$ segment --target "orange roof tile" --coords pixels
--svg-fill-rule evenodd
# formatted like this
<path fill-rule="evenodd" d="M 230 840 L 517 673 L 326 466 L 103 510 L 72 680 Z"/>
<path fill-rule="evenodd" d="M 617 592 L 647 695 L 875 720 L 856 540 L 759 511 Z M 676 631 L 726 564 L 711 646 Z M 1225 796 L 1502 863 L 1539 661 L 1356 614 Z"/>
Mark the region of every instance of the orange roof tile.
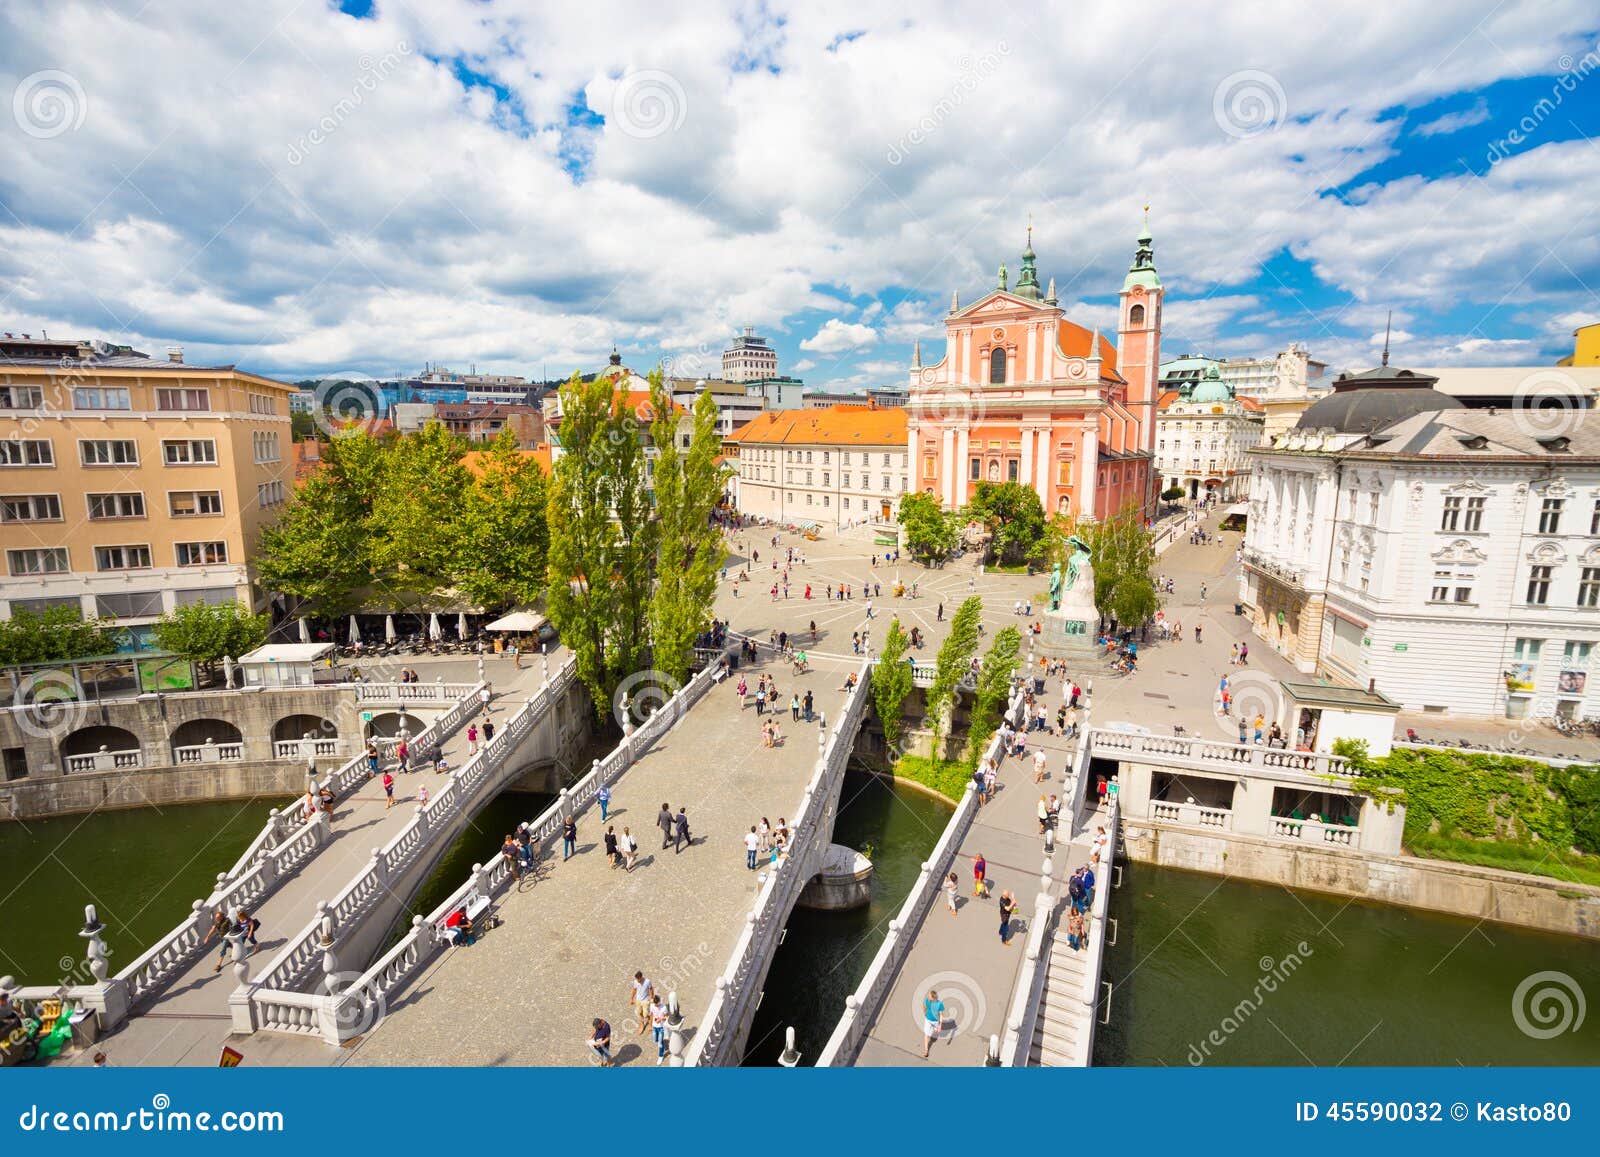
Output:
<path fill-rule="evenodd" d="M 553 464 L 552 447 L 547 443 L 539 443 L 530 449 L 522 449 L 517 452 L 525 458 L 532 458 L 546 474 L 551 472 Z M 481 477 L 483 473 L 483 459 L 487 452 L 473 449 L 462 456 L 461 463 L 474 477 Z"/>
<path fill-rule="evenodd" d="M 1264 408 L 1259 400 L 1253 397 L 1236 395 L 1237 399 L 1245 410 L 1257 412 L 1264 412 Z"/>
<path fill-rule="evenodd" d="M 1098 334 L 1063 318 L 1058 323 L 1058 345 L 1065 356 L 1081 358 L 1100 357 L 1103 370 L 1115 374 L 1117 367 L 1117 350 L 1103 334 Z M 1098 335 L 1097 354 L 1090 350 L 1091 341 Z"/>
<path fill-rule="evenodd" d="M 895 446 L 905 446 L 908 428 L 906 411 L 902 408 L 849 405 L 835 405 L 824 409 L 766 411 L 733 433 L 726 441 L 737 444 L 755 443 L 764 444 Z"/>

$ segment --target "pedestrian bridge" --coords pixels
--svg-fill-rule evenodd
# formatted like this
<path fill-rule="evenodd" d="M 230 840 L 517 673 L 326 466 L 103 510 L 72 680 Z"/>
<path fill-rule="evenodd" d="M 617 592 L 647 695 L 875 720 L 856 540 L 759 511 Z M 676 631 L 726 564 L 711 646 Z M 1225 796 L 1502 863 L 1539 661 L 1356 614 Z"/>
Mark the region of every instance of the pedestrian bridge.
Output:
<path fill-rule="evenodd" d="M 755 714 L 713 670 L 702 671 L 533 823 L 541 870 L 517 882 L 502 859 L 477 867 L 459 889 L 340 993 L 284 996 L 263 1027 L 298 1032 L 329 1042 L 362 1038 L 347 1054 L 353 1064 L 571 1065 L 590 1059 L 583 1040 L 595 1015 L 612 1023 L 620 1061 L 655 1059 L 625 1000 L 627 982 L 638 969 L 679 1000 L 671 1038 L 672 1064 L 736 1064 L 789 912 L 828 848 L 846 765 L 867 706 L 871 666 L 822 660 L 807 674 L 781 678 L 784 693 L 811 691 L 824 713 L 811 723 L 780 715 L 786 736 L 776 748 L 763 747 Z M 794 834 L 787 860 L 748 871 L 743 836 L 763 818 L 788 820 Z M 600 846 L 604 829 L 595 797 L 603 784 L 612 790 L 608 823 L 632 830 L 641 847 L 632 873 L 609 866 Z M 442 922 L 457 908 L 481 909 L 489 904 L 499 923 L 471 947 L 444 947 Z M 661 804 L 686 808 L 693 840 L 682 852 L 663 847 L 654 823 Z M 578 853 L 568 861 L 559 855 L 561 825 L 567 814 L 578 820 Z M 847 692 L 845 676 L 854 668 L 858 684 Z"/>
<path fill-rule="evenodd" d="M 368 778 L 364 754 L 313 780 L 334 793 L 334 807 L 305 820 L 299 807 L 272 810 L 263 829 L 205 899 L 195 900 L 190 916 L 113 976 L 101 931 L 87 926 L 89 984 L 15 989 L 22 1002 L 57 996 L 96 1013 L 102 1031 L 114 1033 L 119 1065 L 212 1064 L 231 1034 L 270 1027 L 281 1006 L 274 994 L 326 979 L 326 961 L 370 959 L 411 896 L 476 811 L 532 763 L 566 756 L 587 733 L 587 706 L 570 657 L 521 672 L 515 681 L 498 686 L 490 715 L 498 727 L 494 739 L 471 752 L 463 730 L 483 712 L 479 696 L 486 684 L 463 685 L 464 693 L 412 741 L 413 769 L 395 771 L 397 806 L 387 809 L 380 783 Z M 205 939 L 213 911 L 246 909 L 262 921 L 259 951 L 245 960 L 234 945 L 232 962 L 220 975 L 213 962 L 222 944 Z M 416 701 L 440 695 L 436 685 L 421 684 L 404 694 L 372 686 L 364 691 L 367 702 Z M 316 1057 L 268 1049 L 257 1060 L 279 1056 L 284 1063 L 314 1062 Z M 443 776 L 419 761 L 436 750 L 453 770 Z M 425 783 L 432 795 L 426 806 L 414 802 Z"/>

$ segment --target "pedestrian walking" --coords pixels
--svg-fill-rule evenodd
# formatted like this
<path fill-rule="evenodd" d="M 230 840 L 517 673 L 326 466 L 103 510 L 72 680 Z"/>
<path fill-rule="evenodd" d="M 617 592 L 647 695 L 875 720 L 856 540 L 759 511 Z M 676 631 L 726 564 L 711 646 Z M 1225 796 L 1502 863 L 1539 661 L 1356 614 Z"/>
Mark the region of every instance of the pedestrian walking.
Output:
<path fill-rule="evenodd" d="M 675 820 L 674 843 L 675 854 L 679 854 L 686 844 L 692 846 L 692 840 L 686 814 L 686 809 L 681 806 Z"/>
<path fill-rule="evenodd" d="M 486 684 L 479 692 L 479 700 L 481 708 L 486 715 L 489 713 L 493 695 L 490 685 Z"/>
<path fill-rule="evenodd" d="M 948 911 L 953 917 L 958 913 L 958 893 L 959 887 L 957 874 L 952 871 L 943 885 Z"/>
<path fill-rule="evenodd" d="M 756 827 L 752 826 L 749 832 L 743 839 L 747 854 L 747 870 L 755 870 L 760 843 Z"/>
<path fill-rule="evenodd" d="M 426 806 L 429 800 L 429 789 L 425 783 L 419 785 L 416 798 L 419 806 Z"/>
<path fill-rule="evenodd" d="M 999 900 L 999 935 L 1001 942 L 1004 946 L 1009 946 L 1011 938 L 1011 921 L 1017 907 L 1016 903 L 1010 891 L 1006 890 L 1001 893 Z"/>
<path fill-rule="evenodd" d="M 403 771 L 408 769 L 409 745 L 406 739 L 402 737 L 397 743 L 395 749 L 395 754 L 398 768 Z"/>
<path fill-rule="evenodd" d="M 601 813 L 602 822 L 606 821 L 608 817 L 608 809 L 611 798 L 611 793 L 608 785 L 602 784 L 597 792 L 596 797 Z"/>
<path fill-rule="evenodd" d="M 366 750 L 367 773 L 369 780 L 378 774 L 379 768 L 379 755 L 375 744 L 368 743 Z"/>
<path fill-rule="evenodd" d="M 662 831 L 663 841 L 661 846 L 663 851 L 672 841 L 675 829 L 675 821 L 668 804 L 663 802 L 655 824 Z"/>
<path fill-rule="evenodd" d="M 1229 666 L 1237 665 L 1239 657 L 1239 647 L 1237 643 L 1233 643 L 1230 648 Z"/>
<path fill-rule="evenodd" d="M 987 898 L 987 864 L 985 856 L 981 852 L 974 858 L 973 869 L 974 884 L 973 897 L 979 899 Z"/>
<path fill-rule="evenodd" d="M 1034 759 L 1034 783 L 1036 784 L 1048 777 L 1048 757 L 1042 746 L 1036 753 Z"/>
<path fill-rule="evenodd" d="M 923 1001 L 924 1023 L 924 1050 L 923 1055 L 925 1059 L 929 1057 L 932 1043 L 942 1031 L 945 1008 L 945 1004 L 938 997 L 936 990 L 930 989 Z"/>
<path fill-rule="evenodd" d="M 618 866 L 619 860 L 619 846 L 617 837 L 615 832 L 614 825 L 609 825 L 604 835 L 604 845 L 609 864 L 614 868 Z"/>
<path fill-rule="evenodd" d="M 624 870 L 631 872 L 636 863 L 637 843 L 631 835 L 629 827 L 625 826 L 621 835 L 618 840 L 618 849 L 624 861 Z"/>
<path fill-rule="evenodd" d="M 476 754 L 478 749 L 478 730 L 476 724 L 471 724 L 467 730 L 467 737 L 469 745 L 469 754 Z"/>
<path fill-rule="evenodd" d="M 481 729 L 483 742 L 486 747 L 493 738 L 495 729 L 494 724 L 486 716 L 481 725 Z"/>
<path fill-rule="evenodd" d="M 802 705 L 805 719 L 808 723 L 814 719 L 814 703 L 812 691 L 808 689 L 804 697 Z"/>
<path fill-rule="evenodd" d="M 791 699 L 791 709 L 792 721 L 797 724 L 800 720 L 801 703 L 798 692 L 792 694 Z"/>
<path fill-rule="evenodd" d="M 873 605 L 871 599 L 869 598 L 866 603 L 866 617 L 870 619 L 874 617 Z"/>
<path fill-rule="evenodd" d="M 653 992 L 649 1008 L 649 1024 L 658 1052 L 656 1064 L 659 1066 L 664 1063 L 667 1053 L 667 1030 L 668 1010 L 663 1003 L 659 992 Z"/>
<path fill-rule="evenodd" d="M 563 852 L 563 861 L 569 859 L 575 852 L 575 844 L 577 836 L 577 832 L 575 820 L 571 815 L 564 820 L 562 832 Z"/>
<path fill-rule="evenodd" d="M 636 970 L 629 984 L 630 1001 L 636 1016 L 638 1027 L 636 1035 L 643 1035 L 650 1026 L 650 1014 L 654 988 L 652 981 L 645 977 L 642 971 Z"/>

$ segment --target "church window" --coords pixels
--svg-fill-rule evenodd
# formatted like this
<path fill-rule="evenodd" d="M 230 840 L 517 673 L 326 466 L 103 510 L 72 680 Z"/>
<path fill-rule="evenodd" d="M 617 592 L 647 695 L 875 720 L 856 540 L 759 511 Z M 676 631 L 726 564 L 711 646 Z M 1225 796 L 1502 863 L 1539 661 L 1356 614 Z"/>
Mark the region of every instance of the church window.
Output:
<path fill-rule="evenodd" d="M 970 480 L 975 481 L 981 480 L 982 475 L 980 458 L 974 457 L 970 459 L 969 474 Z"/>
<path fill-rule="evenodd" d="M 924 456 L 924 479 L 934 479 L 936 476 L 936 459 L 934 455 L 930 454 Z"/>
<path fill-rule="evenodd" d="M 1143 325 L 1145 321 L 1146 313 L 1145 307 L 1141 304 L 1137 304 L 1132 305 L 1129 311 L 1129 321 L 1130 327 L 1138 327 Z"/>
<path fill-rule="evenodd" d="M 990 354 L 990 371 L 989 380 L 991 384 L 1002 384 L 1006 381 L 1007 361 L 1007 354 L 1005 348 L 997 348 Z"/>

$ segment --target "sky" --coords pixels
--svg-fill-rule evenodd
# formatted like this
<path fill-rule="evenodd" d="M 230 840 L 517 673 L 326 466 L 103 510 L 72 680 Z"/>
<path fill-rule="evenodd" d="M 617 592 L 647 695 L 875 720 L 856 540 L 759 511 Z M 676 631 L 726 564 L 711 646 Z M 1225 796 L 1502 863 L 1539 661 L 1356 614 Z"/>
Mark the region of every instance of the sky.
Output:
<path fill-rule="evenodd" d="M 781 371 L 838 391 L 904 383 L 914 338 L 937 347 L 953 291 L 968 303 L 994 287 L 1001 261 L 1015 274 L 1030 220 L 1039 268 L 1073 321 L 1109 328 L 1146 207 L 1165 291 L 1163 355 L 1260 356 L 1297 341 L 1336 370 L 1375 365 L 1391 312 L 1396 365 L 1549 364 L 1572 349 L 1571 331 L 1600 313 L 1600 13 L 1591 2 L 1223 4 L 805 2 L 548 4 L 548 0 L 254 0 L 250 3 L 0 2 L 0 204 L 0 330 L 111 340 L 290 379 L 417 372 L 426 362 L 545 379 L 599 368 L 615 345 L 632 368 L 713 375 L 732 335 L 751 325 L 778 348 Z"/>

